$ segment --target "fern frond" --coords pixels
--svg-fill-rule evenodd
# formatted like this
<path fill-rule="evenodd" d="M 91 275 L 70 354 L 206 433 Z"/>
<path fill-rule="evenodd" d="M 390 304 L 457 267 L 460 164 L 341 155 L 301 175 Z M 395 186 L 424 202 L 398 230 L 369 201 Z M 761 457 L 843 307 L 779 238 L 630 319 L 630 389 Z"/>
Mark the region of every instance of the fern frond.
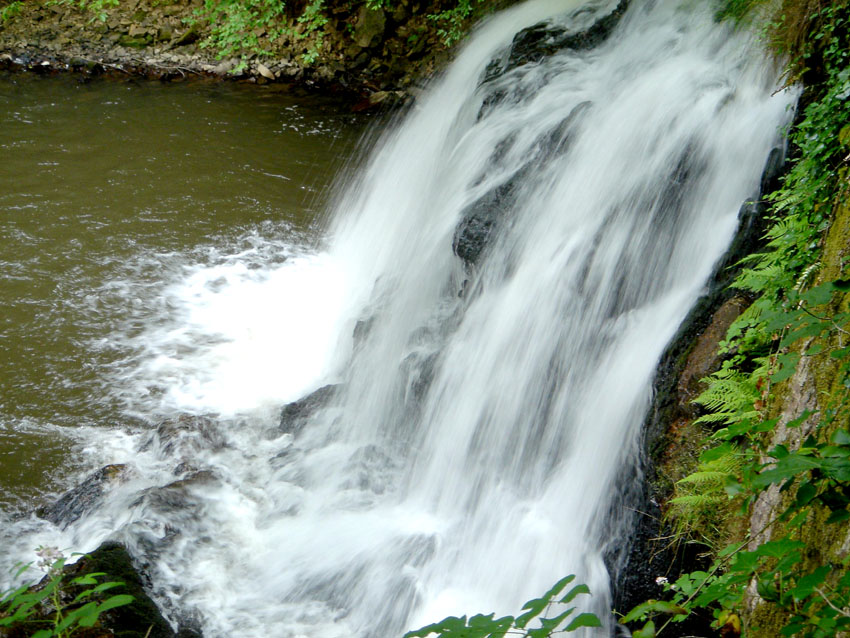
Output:
<path fill-rule="evenodd" d="M 686 510 L 695 511 L 718 505 L 726 500 L 721 494 L 715 493 L 707 494 L 695 494 L 676 497 L 670 500 L 670 503 L 675 504 L 680 511 L 677 515 L 681 517 L 681 510 Z"/>
<path fill-rule="evenodd" d="M 696 488 L 710 488 L 716 486 L 722 485 L 729 473 L 724 471 L 697 471 L 677 481 L 677 485 L 692 485 Z"/>
<path fill-rule="evenodd" d="M 699 418 L 697 423 L 717 423 L 730 425 L 759 415 L 753 406 L 758 397 L 758 391 L 747 375 L 729 368 L 719 370 L 708 378 L 708 388 L 693 402 L 704 407 L 709 413 Z"/>

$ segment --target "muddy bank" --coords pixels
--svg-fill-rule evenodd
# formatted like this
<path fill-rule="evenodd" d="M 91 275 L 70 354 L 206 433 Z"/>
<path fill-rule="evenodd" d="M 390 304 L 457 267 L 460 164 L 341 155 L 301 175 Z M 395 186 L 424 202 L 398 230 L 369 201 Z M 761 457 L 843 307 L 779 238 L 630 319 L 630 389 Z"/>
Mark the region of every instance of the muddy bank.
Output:
<path fill-rule="evenodd" d="M 42 0 L 32 0 L 18 5 L 20 11 L 0 23 L 0 68 L 23 69 L 43 73 L 73 70 L 89 75 L 137 75 L 171 82 L 199 76 L 260 83 L 286 83 L 349 94 L 361 99 L 361 108 L 402 102 L 417 92 L 416 87 L 446 62 L 451 53 L 437 34 L 437 25 L 426 16 L 440 10 L 439 3 L 424 4 L 415 0 L 400 0 L 393 9 L 370 9 L 365 2 L 340 2 L 326 6 L 328 20 L 321 33 L 298 33 L 304 29 L 295 19 L 290 34 L 276 35 L 257 29 L 261 52 L 222 58 L 208 44 L 209 26 L 195 16 L 202 7 L 202 0 L 178 0 L 174 1 L 128 0 L 98 16 L 77 6 Z"/>

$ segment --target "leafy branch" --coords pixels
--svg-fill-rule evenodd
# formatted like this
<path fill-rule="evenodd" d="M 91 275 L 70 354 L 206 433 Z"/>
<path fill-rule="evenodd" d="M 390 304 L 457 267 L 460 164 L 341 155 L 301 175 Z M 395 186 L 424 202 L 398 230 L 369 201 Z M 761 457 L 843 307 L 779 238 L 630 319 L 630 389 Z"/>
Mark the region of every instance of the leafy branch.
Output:
<path fill-rule="evenodd" d="M 583 627 L 602 627 L 601 622 L 595 614 L 587 612 L 580 613 L 568 620 L 577 607 L 570 607 L 551 616 L 543 617 L 544 613 L 549 614 L 553 606 L 570 604 L 579 594 L 590 594 L 589 588 L 583 584 L 575 585 L 561 597 L 557 598 L 570 583 L 575 579 L 575 575 L 568 575 L 559 581 L 541 597 L 526 602 L 522 609 L 525 612 L 516 617 L 506 616 L 495 618 L 495 614 L 455 617 L 448 617 L 438 622 L 407 633 L 403 638 L 426 638 L 434 633 L 440 638 L 502 638 L 507 635 L 515 635 L 527 638 L 547 638 L 557 633 L 569 633 Z M 536 619 L 540 625 L 533 628 L 529 627 Z"/>
<path fill-rule="evenodd" d="M 35 586 L 25 584 L 0 594 L 0 628 L 30 627 L 35 631 L 30 634 L 31 638 L 70 638 L 80 629 L 93 627 L 104 612 L 129 604 L 135 599 L 128 594 L 115 594 L 103 600 L 103 593 L 124 585 L 119 581 L 98 582 L 105 574 L 101 572 L 89 573 L 70 579 L 66 578 L 65 566 L 66 558 L 54 548 L 40 547 L 37 552 L 41 559 L 38 565 L 48 573 L 45 580 Z M 29 568 L 28 564 L 19 567 L 15 575 L 16 580 L 21 578 Z"/>

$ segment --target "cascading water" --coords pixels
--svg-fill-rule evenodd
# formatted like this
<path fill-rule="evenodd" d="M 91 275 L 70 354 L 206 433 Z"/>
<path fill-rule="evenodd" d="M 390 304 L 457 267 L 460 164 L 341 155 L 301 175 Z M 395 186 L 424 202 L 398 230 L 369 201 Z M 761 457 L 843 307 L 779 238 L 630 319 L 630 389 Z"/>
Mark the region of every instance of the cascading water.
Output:
<path fill-rule="evenodd" d="M 502 13 L 479 30 L 446 74 L 381 145 L 367 168 L 341 193 L 327 251 L 290 254 L 279 264 L 255 263 L 257 252 L 248 251 L 193 268 L 161 291 L 161 320 L 115 336 L 134 352 L 113 369 L 114 393 L 134 418 L 166 424 L 125 434 L 86 432 L 108 461 L 129 463 L 125 478 L 96 507 L 60 528 L 32 520 L 15 524 L 18 555 L 40 543 L 90 551 L 107 537 L 123 541 L 151 575 L 155 596 L 174 618 L 195 618 L 206 636 L 388 637 L 452 613 L 511 612 L 569 572 L 590 585 L 598 612 L 609 608 L 604 551 L 620 539 L 617 518 L 609 517 L 624 469 L 638 463 L 640 431 L 658 358 L 703 287 L 735 231 L 739 206 L 758 191 L 760 173 L 794 97 L 785 92 L 772 96 L 777 75 L 746 35 L 713 23 L 710 8 L 691 2 L 634 0 L 610 35 L 579 36 L 619 7 L 612 1 L 537 0 Z M 567 45 L 545 57 L 521 49 L 531 41 Z M 328 384 L 335 384 L 288 408 L 279 425 L 276 409 Z"/>

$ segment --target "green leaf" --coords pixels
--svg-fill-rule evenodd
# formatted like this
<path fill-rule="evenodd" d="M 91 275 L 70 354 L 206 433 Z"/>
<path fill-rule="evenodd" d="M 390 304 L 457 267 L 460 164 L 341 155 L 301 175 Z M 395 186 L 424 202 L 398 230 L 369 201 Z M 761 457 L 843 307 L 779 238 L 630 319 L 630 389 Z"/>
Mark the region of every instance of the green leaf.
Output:
<path fill-rule="evenodd" d="M 102 613 L 108 610 L 127 605 L 135 600 L 133 596 L 126 594 L 121 594 L 110 597 L 98 606 L 98 613 Z"/>
<path fill-rule="evenodd" d="M 839 510 L 833 511 L 826 521 L 826 524 L 831 524 L 838 523 L 850 520 L 850 513 L 845 509 L 841 509 Z"/>
<path fill-rule="evenodd" d="M 521 628 L 525 628 L 529 621 L 535 617 L 541 614 L 552 601 L 553 597 L 557 595 L 571 582 L 575 579 L 575 575 L 571 574 L 561 579 L 547 592 L 542 597 L 530 600 L 526 602 L 522 609 L 527 611 L 516 618 L 515 623 L 516 627 Z"/>
<path fill-rule="evenodd" d="M 602 625 L 601 621 L 595 614 L 586 612 L 578 615 L 569 623 L 565 629 L 566 632 L 571 632 L 581 627 L 601 627 Z"/>
<path fill-rule="evenodd" d="M 661 613 L 671 615 L 688 615 L 688 610 L 674 603 L 666 601 L 649 600 L 644 603 L 639 604 L 623 617 L 621 622 L 626 623 L 645 617 L 650 614 L 657 613 Z"/>
<path fill-rule="evenodd" d="M 805 292 L 800 297 L 809 304 L 817 306 L 828 303 L 831 299 L 833 292 L 836 288 L 834 282 L 828 282 L 817 286 Z"/>
<path fill-rule="evenodd" d="M 94 574 L 85 574 L 85 575 L 75 578 L 70 581 L 70 584 L 75 585 L 82 585 L 80 586 L 89 585 L 96 585 L 97 581 Z"/>
<path fill-rule="evenodd" d="M 75 624 L 80 624 L 83 622 L 79 619 L 86 617 L 94 612 L 97 606 L 95 602 L 89 602 L 83 606 L 70 612 L 55 626 L 54 631 L 58 634 Z M 84 626 L 92 626 L 90 625 L 81 625 Z"/>
<path fill-rule="evenodd" d="M 812 595 L 815 589 L 824 583 L 825 579 L 832 569 L 828 566 L 821 566 L 809 574 L 799 579 L 796 587 L 790 591 L 795 601 L 799 602 Z"/>
<path fill-rule="evenodd" d="M 795 352 L 784 354 L 782 354 L 777 357 L 777 361 L 780 366 L 779 370 L 771 375 L 771 381 L 774 383 L 779 383 L 793 376 L 800 358 L 800 354 Z"/>
<path fill-rule="evenodd" d="M 575 606 L 554 617 L 541 619 L 541 627 L 530 630 L 527 634 L 527 638 L 549 638 L 554 631 L 575 609 Z"/>
<path fill-rule="evenodd" d="M 484 615 L 479 614 L 469 619 L 468 627 L 472 629 L 476 629 L 480 631 L 482 637 L 493 638 L 502 638 L 510 630 L 513 625 L 514 618 L 511 616 L 507 616 L 494 620 L 493 619 L 494 614 Z"/>
<path fill-rule="evenodd" d="M 810 481 L 805 481 L 798 487 L 796 495 L 796 503 L 799 508 L 809 503 L 817 495 L 817 489 Z"/>
<path fill-rule="evenodd" d="M 737 446 L 736 446 L 729 442 L 725 442 L 715 447 L 711 448 L 701 453 L 699 457 L 700 463 L 707 464 L 724 458 L 737 451 Z"/>
<path fill-rule="evenodd" d="M 17 571 L 15 572 L 14 579 L 17 579 L 30 568 L 32 563 L 31 562 L 17 565 Z"/>
<path fill-rule="evenodd" d="M 753 552 L 756 556 L 778 558 L 783 557 L 791 552 L 800 551 L 805 548 L 805 543 L 791 539 L 786 537 L 771 541 L 766 542 L 762 544 Z"/>
<path fill-rule="evenodd" d="M 633 632 L 632 634 L 632 638 L 655 638 L 656 634 L 655 624 L 651 619 L 640 629 Z"/>
<path fill-rule="evenodd" d="M 463 617 L 448 617 L 440 621 L 413 631 L 407 632 L 403 638 L 424 638 L 433 633 L 440 634 L 458 631 L 467 627 L 467 619 L 464 615 Z"/>
<path fill-rule="evenodd" d="M 572 574 L 566 576 L 557 582 L 543 597 L 545 599 L 551 600 L 557 595 L 570 583 L 575 580 L 576 576 Z"/>
<path fill-rule="evenodd" d="M 757 592 L 763 599 L 769 602 L 777 602 L 779 599 L 779 594 L 777 588 L 770 581 L 760 578 L 757 581 Z"/>
<path fill-rule="evenodd" d="M 787 447 L 784 445 L 779 444 L 774 447 L 770 452 L 771 456 L 777 459 L 782 459 L 788 457 L 790 453 Z"/>
<path fill-rule="evenodd" d="M 562 598 L 557 602 L 564 603 L 568 603 L 572 601 L 577 595 L 582 594 L 591 594 L 590 590 L 587 585 L 581 584 L 574 587 Z"/>
<path fill-rule="evenodd" d="M 802 339 L 819 336 L 831 326 L 827 321 L 819 321 L 814 320 L 801 326 L 796 327 L 785 336 L 780 342 L 779 347 L 784 348 L 791 346 Z M 810 350 L 806 353 L 813 355 L 817 353 Z"/>

